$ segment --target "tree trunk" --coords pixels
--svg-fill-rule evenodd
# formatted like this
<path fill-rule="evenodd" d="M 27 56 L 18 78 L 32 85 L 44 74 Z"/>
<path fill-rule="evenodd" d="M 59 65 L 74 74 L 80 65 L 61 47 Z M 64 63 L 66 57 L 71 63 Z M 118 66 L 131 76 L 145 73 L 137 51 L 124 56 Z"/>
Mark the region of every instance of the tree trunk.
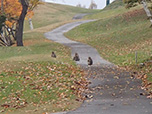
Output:
<path fill-rule="evenodd" d="M 16 38 L 17 46 L 23 46 L 23 30 L 24 20 L 27 13 L 28 7 L 28 6 L 25 1 L 26 0 L 20 0 L 20 1 L 22 5 L 22 11 L 18 21 L 19 26 L 17 31 Z"/>
<path fill-rule="evenodd" d="M 146 0 L 142 0 L 142 4 L 147 15 L 151 23 L 151 27 L 152 25 L 152 15 L 149 9 L 148 8 Z"/>

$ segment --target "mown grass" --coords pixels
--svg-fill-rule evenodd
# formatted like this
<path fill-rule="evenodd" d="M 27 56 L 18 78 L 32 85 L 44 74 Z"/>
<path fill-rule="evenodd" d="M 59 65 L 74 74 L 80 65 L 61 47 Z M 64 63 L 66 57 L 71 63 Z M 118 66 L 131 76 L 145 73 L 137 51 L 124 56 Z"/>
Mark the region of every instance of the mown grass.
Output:
<path fill-rule="evenodd" d="M 80 90 L 78 93 L 78 88 L 82 88 L 74 83 L 77 81 L 81 81 L 82 78 L 84 84 L 85 84 L 85 80 L 83 72 L 80 69 L 71 59 L 70 49 L 64 46 L 46 39 L 43 34 L 65 23 L 74 21 L 71 19 L 75 14 L 80 13 L 85 13 L 96 12 L 90 10 L 68 6 L 63 5 L 51 4 L 40 5 L 35 11 L 35 15 L 32 19 L 35 30 L 29 30 L 29 26 L 27 21 L 25 22 L 24 35 L 24 47 L 16 47 L 15 45 L 11 47 L 0 47 L 0 108 L 0 113 L 18 114 L 22 113 L 31 114 L 41 114 L 46 112 L 50 112 L 63 111 L 76 108 L 82 103 L 81 99 Z M 56 52 L 57 58 L 52 58 L 51 53 L 52 51 Z"/>
<path fill-rule="evenodd" d="M 82 25 L 76 28 L 65 34 L 68 37 L 74 40 L 80 41 L 89 44 L 98 49 L 102 56 L 108 60 L 116 64 L 121 65 L 126 65 L 135 64 L 135 53 L 137 50 L 138 56 L 138 63 L 142 62 L 149 57 L 150 57 L 151 49 L 151 42 L 152 38 L 151 37 L 152 33 L 151 32 L 151 28 L 149 28 L 149 24 L 150 24 L 148 20 L 146 20 L 146 15 L 145 15 L 143 10 L 141 9 L 139 10 L 131 11 L 131 12 L 123 14 L 123 15 L 116 16 L 113 18 L 106 19 L 102 19 L 97 21 L 85 24 Z"/>
<path fill-rule="evenodd" d="M 56 26 L 58 26 L 65 23 L 73 21 L 72 18 L 75 15 L 79 13 L 93 13 L 99 11 L 97 10 L 90 10 L 82 8 L 75 7 L 64 5 L 48 3 L 43 3 L 45 4 L 40 5 L 36 8 L 34 12 L 34 16 L 32 18 L 33 25 L 35 29 L 38 28 L 40 29 L 41 27 L 45 27 L 49 25 Z M 30 30 L 30 28 L 27 20 L 25 23 L 24 31 L 26 31 Z"/>
<path fill-rule="evenodd" d="M 51 52 L 53 51 L 57 54 L 57 58 L 56 60 L 62 62 L 60 61 L 66 62 L 70 62 L 70 50 L 68 48 L 57 43 L 52 42 L 48 40 L 45 38 L 44 37 L 42 33 L 33 32 L 31 33 L 25 33 L 24 35 L 25 43 L 24 41 L 25 46 L 23 47 L 1 47 L 0 50 L 1 55 L 0 58 L 1 61 L 50 61 L 54 61 L 54 59 L 51 58 Z"/>
<path fill-rule="evenodd" d="M 45 112 L 51 112 L 62 111 L 72 109 L 80 105 L 81 101 L 76 101 L 77 97 L 76 92 L 74 95 L 74 91 L 69 87 L 78 79 L 83 78 L 82 72 L 75 64 L 72 60 L 70 56 L 70 50 L 66 47 L 56 43 L 49 41 L 44 38 L 42 33 L 27 33 L 24 35 L 25 41 L 26 46 L 22 47 L 1 47 L 0 50 L 1 55 L 0 58 L 0 111 L 5 113 L 18 114 L 22 113 L 31 114 L 41 114 Z M 40 84 L 47 84 L 42 87 L 45 90 L 36 89 L 32 89 L 33 87 L 42 85 Z M 57 54 L 57 58 L 52 58 L 51 55 L 52 50 Z M 51 86 L 50 90 L 46 89 L 49 85 Z M 34 82 L 30 89 L 29 85 Z M 59 89 L 64 89 L 61 87 L 66 87 L 63 91 Z M 62 93 L 64 98 L 62 96 L 58 96 Z M 18 91 L 21 95 L 17 95 Z M 52 67 L 52 70 L 48 69 Z M 70 78 L 71 75 L 74 78 Z M 50 84 L 53 84 L 52 87 Z M 51 81 L 47 81 L 50 79 Z M 31 41 L 30 36 L 32 39 Z M 41 103 L 40 101 L 41 98 Z"/>
<path fill-rule="evenodd" d="M 101 18 L 101 19 L 97 21 L 84 24 L 72 30 L 65 34 L 70 39 L 89 44 L 96 48 L 103 58 L 117 65 L 125 67 L 132 66 L 136 66 L 135 53 L 137 53 L 137 64 L 147 62 L 152 55 L 152 34 L 149 20 L 147 20 L 147 16 L 145 14 L 144 10 L 139 7 L 135 9 L 129 11 L 125 13 L 123 13 L 124 11 L 118 15 L 117 13 L 114 13 L 115 16 L 105 17 L 107 18 Z M 152 75 L 151 72 L 152 67 L 149 66 L 147 74 L 149 75 L 149 81 L 152 81 L 151 78 Z M 105 16 L 104 11 L 100 13 L 100 17 Z M 138 71 L 142 71 L 145 72 L 140 67 Z M 117 8 L 119 9 L 114 9 L 117 10 L 121 10 L 121 8 Z M 99 18 L 95 16 L 95 17 L 93 16 L 95 18 Z M 109 12 L 113 12 L 114 11 L 109 11 Z M 104 10 L 106 11 L 108 12 L 108 10 Z"/>
<path fill-rule="evenodd" d="M 141 6 L 140 5 L 136 7 L 134 7 L 130 9 L 126 9 L 125 6 L 121 0 L 117 0 L 115 1 L 103 9 L 97 12 L 94 12 L 93 14 L 85 16 L 84 18 L 87 19 L 106 19 L 113 18 L 118 15 L 121 15 L 130 11 L 134 11 L 133 10 L 141 8 Z"/>
<path fill-rule="evenodd" d="M 28 113 L 28 111 L 33 114 L 33 113 L 37 114 L 41 114 L 45 112 L 49 112 L 67 110 L 71 109 L 75 103 L 79 104 L 80 102 L 76 101 L 77 96 L 75 94 L 74 90 L 71 89 L 72 85 L 73 86 L 78 89 L 79 87 L 79 89 L 83 86 L 78 86 L 74 83 L 77 81 L 77 82 L 81 81 L 83 74 L 81 73 L 83 73 L 80 69 L 68 64 L 60 64 L 49 61 L 47 62 L 31 62 L 25 63 L 25 65 L 18 69 L 9 71 L 1 72 L 0 77 L 1 77 L 0 84 L 0 103 L 1 105 L 0 110 L 3 111 L 11 113 Z M 24 110 L 24 107 L 28 107 L 26 106 L 32 106 L 32 108 Z M 18 112 L 14 109 L 19 109 L 23 107 L 23 110 Z M 51 109 L 53 108 L 49 108 L 56 104 L 57 108 Z M 49 105 L 46 109 L 44 106 Z M 44 109 L 41 108 L 42 105 Z"/>

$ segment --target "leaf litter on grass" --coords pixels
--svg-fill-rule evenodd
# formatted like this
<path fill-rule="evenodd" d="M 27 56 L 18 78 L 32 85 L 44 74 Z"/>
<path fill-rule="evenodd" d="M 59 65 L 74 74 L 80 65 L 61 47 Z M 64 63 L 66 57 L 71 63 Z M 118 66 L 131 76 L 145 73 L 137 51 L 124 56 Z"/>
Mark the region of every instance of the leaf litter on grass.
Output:
<path fill-rule="evenodd" d="M 72 65 L 60 63 L 42 62 L 41 63 L 29 62 L 28 64 L 17 70 L 6 71 L 0 73 L 0 109 L 2 112 L 5 111 L 19 109 L 25 107 L 29 105 L 38 106 L 43 104 L 47 104 L 51 103 L 55 104 L 61 108 L 63 110 L 67 106 L 60 106 L 61 102 L 65 102 L 65 105 L 70 105 L 70 100 L 74 99 L 79 102 L 85 99 L 82 95 L 82 93 L 87 87 L 88 83 L 85 77 L 84 76 L 84 71 L 77 67 Z"/>
<path fill-rule="evenodd" d="M 141 89 L 145 90 L 147 93 L 146 92 L 147 98 L 152 98 L 152 64 L 151 60 L 146 60 L 148 61 L 144 62 L 142 66 L 139 64 L 135 66 L 131 66 L 130 68 L 126 68 L 130 70 L 133 69 L 134 69 L 132 72 L 132 78 L 135 78 L 143 80 L 142 81 L 142 85 Z"/>

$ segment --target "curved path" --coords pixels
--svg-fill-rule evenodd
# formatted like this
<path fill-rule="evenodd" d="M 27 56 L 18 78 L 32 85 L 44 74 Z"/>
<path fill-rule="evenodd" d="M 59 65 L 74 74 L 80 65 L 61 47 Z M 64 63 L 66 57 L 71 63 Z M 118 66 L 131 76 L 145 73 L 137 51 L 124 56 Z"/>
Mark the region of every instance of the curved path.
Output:
<path fill-rule="evenodd" d="M 93 20 L 84 20 L 86 21 L 82 21 L 66 24 L 62 26 L 57 28 L 50 32 L 44 34 L 46 38 L 50 39 L 51 40 L 62 44 L 70 47 L 72 51 L 71 50 L 72 54 L 71 52 L 72 58 L 76 52 L 79 54 L 80 58 L 81 61 L 77 62 L 77 64 L 83 65 L 87 65 L 87 60 L 89 56 L 94 60 L 94 65 L 103 64 L 107 65 L 111 65 L 111 63 L 110 63 L 105 60 L 101 58 L 96 49 L 91 47 L 91 46 L 84 44 L 74 41 L 70 40 L 63 35 L 64 32 L 66 32 L 79 25 L 87 22 L 91 22 Z"/>
<path fill-rule="evenodd" d="M 88 45 L 73 41 L 70 40 L 66 38 L 62 33 L 66 32 L 79 25 L 88 22 L 92 21 L 90 20 L 86 21 L 83 21 L 71 23 L 62 26 L 50 32 L 46 33 L 45 32 L 45 37 L 56 42 L 63 44 L 70 47 L 72 51 L 72 58 L 74 54 L 76 51 L 79 55 L 81 60 L 76 64 L 80 64 L 84 69 L 88 71 L 88 77 L 91 81 L 92 82 L 89 86 L 89 91 L 85 94 L 94 96 L 92 97 L 94 98 L 87 98 L 87 100 L 83 103 L 81 107 L 73 111 L 56 113 L 57 114 L 152 114 L 152 100 L 148 99 L 144 96 L 144 93 L 140 88 L 141 81 L 137 80 L 130 76 L 130 73 L 118 68 L 109 62 L 100 57 L 100 56 L 97 51 L 97 50 Z M 87 61 L 88 56 L 92 57 L 94 61 L 94 65 L 88 68 L 87 65 Z"/>
<path fill-rule="evenodd" d="M 72 19 L 74 20 L 81 19 L 85 16 L 91 14 L 89 13 L 83 13 L 75 15 Z"/>

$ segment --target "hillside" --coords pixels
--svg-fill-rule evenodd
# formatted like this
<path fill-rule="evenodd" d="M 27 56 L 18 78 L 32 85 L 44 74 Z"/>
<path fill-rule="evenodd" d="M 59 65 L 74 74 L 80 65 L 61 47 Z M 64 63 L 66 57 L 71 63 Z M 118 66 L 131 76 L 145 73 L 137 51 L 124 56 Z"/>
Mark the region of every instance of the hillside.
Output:
<path fill-rule="evenodd" d="M 122 61 L 118 60 L 118 56 L 124 56 L 132 54 L 137 50 L 141 48 L 140 52 L 141 51 L 151 45 L 147 45 L 145 44 L 152 40 L 151 35 L 152 35 L 151 30 L 148 25 L 149 22 L 146 20 L 146 16 L 143 10 L 144 9 L 140 9 L 138 10 L 131 11 L 122 15 L 119 15 L 112 18 L 107 19 L 103 19 L 87 24 L 81 26 L 74 29 L 70 32 L 65 35 L 69 36 L 75 40 L 82 41 L 91 45 L 92 45 L 98 49 L 103 55 L 107 60 L 109 57 L 109 60 L 117 64 L 119 63 L 122 65 L 128 64 L 132 64 L 135 62 L 129 60 L 124 57 L 122 57 Z M 142 60 L 141 60 L 137 62 L 142 62 L 145 58 L 141 57 Z M 142 47 L 140 47 L 141 43 L 143 43 Z M 107 53 L 109 49 L 110 53 Z"/>
<path fill-rule="evenodd" d="M 33 61 L 34 57 L 38 58 L 40 57 L 38 56 L 44 55 L 48 53 L 49 55 L 50 51 L 43 51 L 45 48 L 50 48 L 49 45 L 50 43 L 52 46 L 51 48 L 56 50 L 58 46 L 54 46 L 57 45 L 59 45 L 54 43 L 44 38 L 43 34 L 59 26 L 69 22 L 75 21 L 76 20 L 72 20 L 73 16 L 79 13 L 86 13 L 97 12 L 97 10 L 91 10 L 80 8 L 64 5 L 55 4 L 49 3 L 44 3 L 46 4 L 39 5 L 34 11 L 35 14 L 34 15 L 32 18 L 33 26 L 34 26 L 34 30 L 30 30 L 29 25 L 27 20 L 25 20 L 24 33 L 24 46 L 26 47 L 21 48 L 19 53 L 18 51 L 19 50 L 15 49 L 19 47 L 11 47 L 8 49 L 6 48 L 5 50 L 7 51 L 3 51 L 3 49 L 0 49 L 0 54 L 3 56 L 0 56 L 0 60 L 5 60 L 9 61 L 9 60 L 13 61 L 17 58 L 21 58 L 20 59 L 16 59 L 21 61 L 24 60 L 29 60 Z M 37 46 L 44 48 L 42 50 L 42 51 L 36 50 Z M 44 60 L 48 60 L 46 55 Z M 12 53 L 4 53 L 10 51 Z M 31 49 L 27 50 L 29 49 L 26 49 L 27 47 Z M 32 51 L 29 52 L 29 50 L 32 50 Z M 41 59 L 38 59 L 38 60 L 39 61 Z M 12 54 L 15 53 L 17 54 Z M 48 44 L 48 47 L 47 46 Z M 21 52 L 23 53 L 20 53 Z"/>
<path fill-rule="evenodd" d="M 85 17 L 87 18 L 96 19 L 100 19 L 97 21 L 85 24 L 82 25 L 76 28 L 65 34 L 67 37 L 80 42 L 86 43 L 96 48 L 101 55 L 102 57 L 119 66 L 127 67 L 128 68 L 132 70 L 138 71 L 139 72 L 143 73 L 138 75 L 138 76 L 142 78 L 142 76 L 144 72 L 148 78 L 145 78 L 152 82 L 152 75 L 151 71 L 152 69 L 152 65 L 150 61 L 152 60 L 151 55 L 152 57 L 152 34 L 149 20 L 147 20 L 147 17 L 143 9 L 139 6 L 128 10 L 121 6 L 114 8 L 116 9 L 113 9 L 109 8 L 116 4 L 110 4 L 112 5 L 99 12 L 92 15 Z M 140 67 L 140 63 L 144 63 L 145 66 Z M 135 53 L 137 53 L 137 59 L 136 61 Z M 137 65 L 136 63 L 137 60 Z"/>
<path fill-rule="evenodd" d="M 123 4 L 122 0 L 116 0 L 103 9 L 97 12 L 95 12 L 91 15 L 86 16 L 85 19 L 106 19 L 114 17 L 118 15 L 120 15 L 128 12 L 129 11 L 130 11 L 141 8 L 141 6 L 138 6 L 130 9 L 126 9 L 124 3 Z"/>
<path fill-rule="evenodd" d="M 116 0 L 114 1 L 106 7 L 105 6 L 104 10 L 112 10 L 117 8 L 124 7 L 124 4 L 122 0 Z"/>
<path fill-rule="evenodd" d="M 72 17 L 76 15 L 76 14 L 85 13 L 93 13 L 99 11 L 97 10 L 92 10 L 81 8 L 65 5 L 56 4 L 50 3 L 45 3 L 43 4 L 38 6 L 34 11 L 34 16 L 32 18 L 33 25 L 35 29 L 38 28 L 43 28 L 40 30 L 45 31 L 42 29 L 47 29 L 48 27 L 53 26 L 55 29 L 55 26 L 58 26 L 65 23 L 72 21 Z M 27 20 L 25 23 L 25 26 L 24 31 L 30 30 L 29 25 Z"/>

